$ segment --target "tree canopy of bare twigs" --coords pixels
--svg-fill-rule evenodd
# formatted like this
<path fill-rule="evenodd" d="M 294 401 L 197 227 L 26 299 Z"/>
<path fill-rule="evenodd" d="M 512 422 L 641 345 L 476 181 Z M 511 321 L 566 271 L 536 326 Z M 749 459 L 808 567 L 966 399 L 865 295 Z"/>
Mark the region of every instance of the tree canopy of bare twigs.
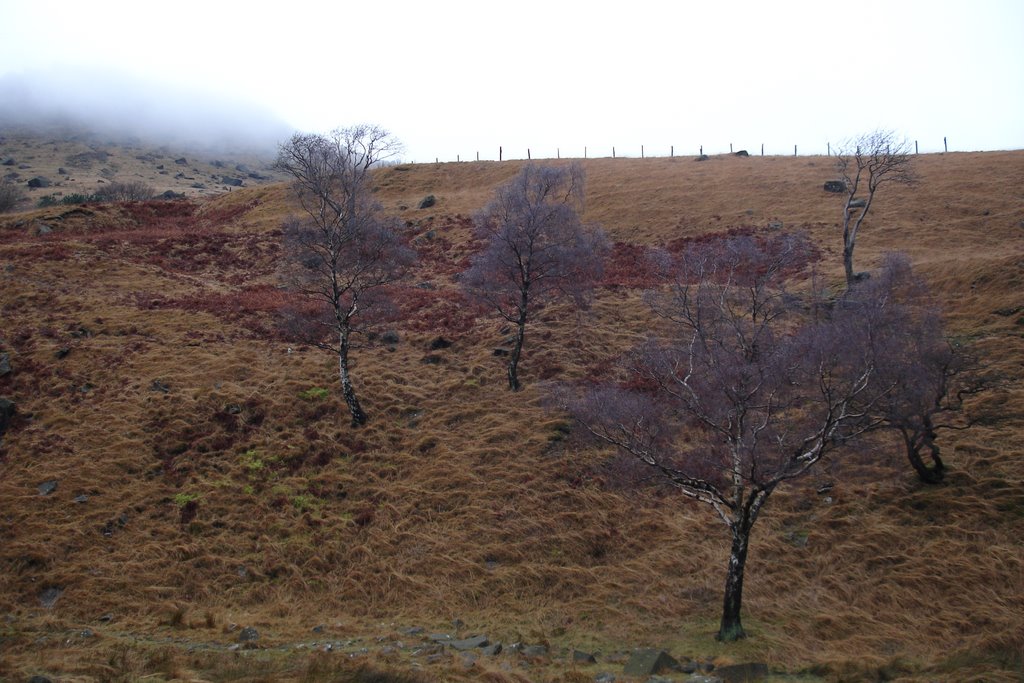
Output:
<path fill-rule="evenodd" d="M 871 410 L 873 429 L 889 429 L 898 433 L 910 465 L 923 483 L 936 484 L 943 482 L 946 470 L 937 441 L 940 431 L 968 429 L 974 423 L 964 405 L 965 399 L 991 387 L 994 381 L 983 373 L 979 362 L 963 345 L 950 340 L 944 335 L 941 315 L 937 305 L 924 283 L 913 274 L 909 261 L 902 254 L 889 254 L 878 271 L 868 280 L 856 283 L 836 305 L 844 307 L 861 307 L 877 309 L 870 316 L 879 321 L 878 333 L 872 341 L 881 351 L 875 354 L 874 394 L 881 395 Z"/>
<path fill-rule="evenodd" d="M 877 191 L 886 184 L 912 184 L 915 180 L 912 164 L 911 146 L 907 140 L 897 137 L 893 131 L 876 130 L 845 141 L 836 151 L 837 169 L 845 184 L 846 198 L 843 207 L 843 256 L 847 287 L 851 287 L 856 278 L 853 266 L 853 257 L 858 233 L 873 204 Z"/>
<path fill-rule="evenodd" d="M 329 134 L 296 134 L 280 147 L 276 166 L 293 176 L 293 188 L 305 215 L 288 221 L 284 227 L 286 278 L 291 288 L 303 296 L 308 305 L 291 317 L 292 329 L 306 341 L 338 355 L 340 385 L 354 425 L 364 425 L 368 418 L 358 399 L 351 377 L 349 357 L 354 336 L 382 305 L 384 288 L 402 277 L 415 258 L 400 236 L 395 221 L 384 216 L 380 205 L 373 200 L 371 169 L 378 163 L 398 153 L 400 145 L 388 132 L 375 126 L 361 125 L 336 130 Z"/>
<path fill-rule="evenodd" d="M 877 307 L 844 307 L 825 312 L 809 286 L 795 292 L 786 287 L 787 280 L 806 274 L 811 247 L 803 236 L 779 235 L 768 237 L 745 236 L 700 244 L 668 261 L 673 283 L 648 297 L 659 323 L 646 344 L 634 352 L 616 384 L 605 384 L 576 397 L 563 398 L 568 409 L 593 438 L 641 460 L 685 496 L 710 505 L 729 528 L 732 540 L 718 639 L 730 641 L 745 637 L 741 616 L 744 571 L 752 529 L 770 495 L 783 483 L 805 474 L 832 451 L 864 432 L 878 419 L 872 416 L 886 390 L 873 380 L 883 346 L 872 342 L 887 322 L 879 318 Z"/>
<path fill-rule="evenodd" d="M 527 324 L 533 311 L 559 296 L 567 296 L 580 305 L 585 305 L 594 282 L 601 276 L 603 259 L 609 248 L 603 231 L 596 227 L 583 225 L 580 216 L 584 193 L 584 173 L 581 165 L 549 166 L 527 164 L 513 180 L 497 189 L 493 199 L 475 218 L 478 235 L 486 242 L 483 251 L 475 257 L 460 281 L 468 293 L 516 326 L 516 335 L 507 370 L 509 388 L 515 392 L 521 388 L 518 371 Z"/>

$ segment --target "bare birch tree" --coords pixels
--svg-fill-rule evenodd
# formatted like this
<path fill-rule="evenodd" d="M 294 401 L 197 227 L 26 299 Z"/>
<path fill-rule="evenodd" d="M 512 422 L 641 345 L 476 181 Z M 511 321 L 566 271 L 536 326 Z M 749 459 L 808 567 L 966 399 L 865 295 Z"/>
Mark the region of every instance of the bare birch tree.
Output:
<path fill-rule="evenodd" d="M 781 485 L 808 472 L 831 451 L 871 427 L 877 388 L 873 381 L 877 346 L 869 341 L 877 327 L 865 308 L 847 306 L 830 315 L 814 315 L 814 298 L 786 290 L 785 281 L 806 267 L 809 246 L 803 237 L 779 236 L 763 239 L 748 236 L 694 246 L 678 259 L 671 288 L 654 293 L 650 300 L 663 328 L 636 352 L 620 383 L 602 385 L 579 398 L 566 400 L 566 406 L 591 436 L 644 462 L 683 495 L 711 506 L 730 531 L 731 543 L 718 639 L 729 642 L 745 637 L 741 616 L 744 576 L 752 530 L 771 494 Z"/>
<path fill-rule="evenodd" d="M 912 167 L 911 147 L 908 141 L 897 137 L 893 131 L 877 130 L 845 141 L 837 150 L 837 169 L 845 184 L 846 197 L 843 208 L 843 258 L 847 287 L 851 287 L 857 278 L 852 265 L 857 236 L 873 204 L 878 190 L 886 184 L 912 184 L 915 179 Z"/>
<path fill-rule="evenodd" d="M 382 288 L 402 277 L 415 257 L 401 239 L 395 222 L 383 216 L 382 207 L 373 200 L 371 171 L 374 165 L 399 153 L 400 145 L 388 132 L 376 126 L 360 125 L 336 130 L 327 135 L 298 133 L 280 147 L 276 166 L 292 175 L 294 192 L 305 214 L 302 218 L 291 220 L 284 225 L 285 253 L 289 264 L 288 283 L 312 304 L 301 327 L 308 342 L 337 354 L 341 389 L 355 427 L 366 423 L 367 417 L 359 401 L 351 378 L 350 357 L 354 334 L 360 330 L 358 323 L 369 318 Z"/>

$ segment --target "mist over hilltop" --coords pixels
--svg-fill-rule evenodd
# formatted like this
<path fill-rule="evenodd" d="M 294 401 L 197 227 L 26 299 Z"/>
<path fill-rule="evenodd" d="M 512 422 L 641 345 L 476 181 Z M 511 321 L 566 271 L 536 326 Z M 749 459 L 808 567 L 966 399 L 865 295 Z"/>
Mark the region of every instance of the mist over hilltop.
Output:
<path fill-rule="evenodd" d="M 207 152 L 241 152 L 272 156 L 278 144 L 292 132 L 291 127 L 263 106 L 239 99 L 231 99 L 211 91 L 168 85 L 112 72 L 66 68 L 59 71 L 34 71 L 0 76 L 0 126 L 22 127 L 34 130 L 66 129 L 85 131 L 120 142 L 139 142 Z"/>

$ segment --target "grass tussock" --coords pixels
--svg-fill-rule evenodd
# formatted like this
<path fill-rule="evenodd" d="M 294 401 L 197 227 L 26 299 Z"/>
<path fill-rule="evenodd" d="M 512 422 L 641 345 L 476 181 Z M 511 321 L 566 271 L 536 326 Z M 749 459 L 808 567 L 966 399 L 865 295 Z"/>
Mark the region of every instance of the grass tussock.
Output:
<path fill-rule="evenodd" d="M 888 249 L 906 250 L 944 302 L 953 334 L 970 343 L 1003 381 L 973 406 L 985 418 L 970 431 L 941 436 L 950 475 L 942 487 L 916 483 L 896 443 L 884 436 L 774 497 L 753 536 L 745 598 L 749 641 L 728 647 L 713 642 L 727 549 L 725 530 L 711 512 L 652 485 L 622 486 L 631 474 L 608 453 L 576 442 L 562 417 L 545 411 L 543 381 L 606 378 L 649 323 L 640 292 L 651 280 L 645 250 L 713 233 L 768 228 L 769 221 L 807 230 L 819 248 L 825 281 L 841 282 L 837 202 L 820 188 L 833 175 L 825 158 L 597 160 L 588 162 L 588 219 L 601 221 L 617 243 L 609 270 L 589 312 L 552 306 L 529 328 L 522 368 L 526 389 L 515 396 L 505 390 L 502 348 L 509 331 L 464 300 L 455 280 L 477 245 L 467 217 L 518 170 L 518 162 L 403 166 L 381 169 L 379 200 L 401 218 L 422 262 L 408 284 L 395 292 L 401 313 L 387 324 L 400 341 L 370 344 L 354 352 L 353 375 L 371 422 L 360 430 L 350 428 L 331 357 L 281 336 L 276 313 L 289 296 L 279 288 L 280 224 L 294 209 L 283 185 L 245 189 L 204 202 L 121 204 L 37 211 L 0 218 L 0 352 L 8 354 L 13 372 L 0 378 L 0 394 L 15 399 L 19 411 L 0 448 L 0 624 L 6 654 L 0 676 L 15 677 L 42 670 L 93 680 L 139 679 L 420 681 L 406 660 L 355 660 L 273 647 L 304 642 L 319 622 L 351 637 L 391 637 L 401 625 L 447 630 L 456 618 L 504 642 L 550 642 L 555 649 L 581 643 L 606 652 L 650 644 L 725 662 L 758 659 L 782 670 L 814 672 L 831 680 L 1013 680 L 1021 671 L 1024 595 L 1021 345 L 1022 209 L 1013 194 L 1024 184 L 1024 157 L 1019 152 L 920 156 L 921 184 L 882 195 L 858 243 L 857 262 L 866 270 Z M 435 664 L 423 680 L 574 680 L 567 669 L 503 670 L 484 662 L 469 670 L 454 659 Z M 234 624 L 257 626 L 265 649 L 230 653 Z M 86 626 L 101 637 L 56 646 Z M 51 608 L 41 606 L 48 588 L 61 591 Z M 427 193 L 439 200 L 432 209 L 415 208 Z M 53 479 L 58 489 L 42 496 L 38 485 Z M 431 349 L 438 335 L 453 345 Z"/>

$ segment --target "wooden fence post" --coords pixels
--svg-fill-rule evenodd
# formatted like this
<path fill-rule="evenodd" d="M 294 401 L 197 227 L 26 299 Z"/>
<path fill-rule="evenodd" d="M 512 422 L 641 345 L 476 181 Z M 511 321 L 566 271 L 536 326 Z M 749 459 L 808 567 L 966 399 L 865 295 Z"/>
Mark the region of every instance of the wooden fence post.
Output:
<path fill-rule="evenodd" d="M 641 145 L 641 158 L 643 159 L 645 158 L 644 147 L 645 146 Z"/>
<path fill-rule="evenodd" d="M 830 143 L 827 143 L 827 156 L 831 157 L 830 148 Z"/>
<path fill-rule="evenodd" d="M 761 146 L 761 155 L 763 158 L 764 154 L 764 143 L 762 143 Z"/>
<path fill-rule="evenodd" d="M 918 142 L 919 141 L 915 140 L 915 155 L 919 153 L 918 148 Z"/>
<path fill-rule="evenodd" d="M 499 147 L 499 161 L 502 161 L 503 159 L 503 149 L 500 145 Z"/>
<path fill-rule="evenodd" d="M 948 153 L 948 142 L 946 137 L 944 135 L 944 151 Z"/>
<path fill-rule="evenodd" d="M 700 156 L 703 156 L 703 149 L 702 144 L 699 149 L 700 149 Z"/>
<path fill-rule="evenodd" d="M 733 143 L 730 142 L 730 154 L 734 153 L 733 152 Z"/>
<path fill-rule="evenodd" d="M 674 158 L 674 145 L 672 146 L 670 146 L 670 158 Z"/>
<path fill-rule="evenodd" d="M 556 158 L 560 160 L 560 148 L 556 148 Z"/>
<path fill-rule="evenodd" d="M 585 145 L 584 150 L 584 159 L 587 159 L 587 148 Z"/>
<path fill-rule="evenodd" d="M 794 148 L 794 156 L 797 156 L 797 146 L 795 143 Z"/>
<path fill-rule="evenodd" d="M 613 159 L 616 158 L 615 148 L 614 145 L 612 149 L 613 155 Z"/>

